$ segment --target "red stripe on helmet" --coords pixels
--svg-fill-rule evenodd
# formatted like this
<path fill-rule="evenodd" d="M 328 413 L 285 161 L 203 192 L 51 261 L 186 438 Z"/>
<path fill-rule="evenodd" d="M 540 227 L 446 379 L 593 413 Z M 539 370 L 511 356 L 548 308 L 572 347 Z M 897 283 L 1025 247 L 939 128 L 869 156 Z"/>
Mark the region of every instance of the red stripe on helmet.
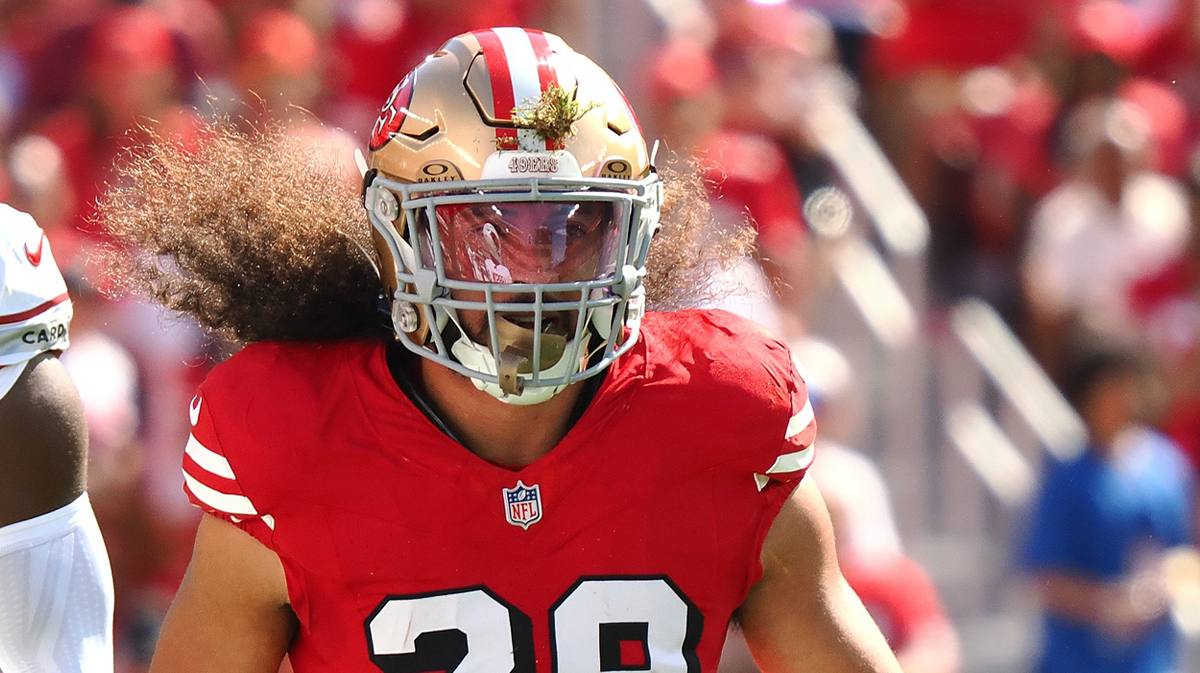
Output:
<path fill-rule="evenodd" d="M 512 111 L 516 103 L 508 60 L 502 42 L 497 34 L 490 29 L 473 32 L 473 34 L 479 42 L 485 58 L 490 78 L 493 97 L 493 116 L 499 120 L 511 120 Z M 496 132 L 497 145 L 499 149 L 517 149 L 517 129 L 511 127 L 497 127 Z"/>
<path fill-rule="evenodd" d="M 552 53 L 548 40 L 543 32 L 539 30 L 525 30 L 532 44 L 537 65 L 540 84 L 540 89 L 544 95 L 552 87 L 559 84 L 556 70 L 550 61 Z M 565 143 L 561 140 L 547 139 L 545 147 L 549 150 L 559 150 L 565 148 Z"/>

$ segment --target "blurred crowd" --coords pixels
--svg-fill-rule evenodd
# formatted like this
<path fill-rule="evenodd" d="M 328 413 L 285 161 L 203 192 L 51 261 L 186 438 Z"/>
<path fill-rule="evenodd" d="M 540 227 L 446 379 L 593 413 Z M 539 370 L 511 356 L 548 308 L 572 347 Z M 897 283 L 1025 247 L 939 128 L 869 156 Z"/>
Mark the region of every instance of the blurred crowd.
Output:
<path fill-rule="evenodd" d="M 665 161 L 698 160 L 720 221 L 734 227 L 748 217 L 758 231 L 758 256 L 739 271 L 738 285 L 766 288 L 731 301 L 810 353 L 810 301 L 830 275 L 814 253 L 836 230 L 815 197 L 846 180 L 847 166 L 831 152 L 830 108 L 849 110 L 864 122 L 929 222 L 927 289 L 934 314 L 962 297 L 979 296 L 997 308 L 1056 383 L 1079 381 L 1081 353 L 1119 351 L 1139 361 L 1136 401 L 1120 423 L 1163 433 L 1191 464 L 1200 464 L 1200 6 L 1195 0 L 660 0 L 643 4 L 661 19 L 656 43 L 615 46 L 639 55 L 626 86 L 649 137 L 665 141 Z M 5 0 L 0 3 L 0 199 L 34 215 L 47 234 L 72 288 L 76 314 L 71 348 L 64 359 L 84 395 L 92 438 L 91 493 L 112 556 L 118 596 L 119 671 L 145 667 L 159 620 L 182 574 L 197 516 L 180 492 L 179 455 L 188 435 L 186 403 L 222 349 L 189 323 L 165 318 L 135 298 L 113 298 L 87 265 L 89 248 L 104 239 L 90 218 L 94 201 L 114 181 L 122 152 L 146 133 L 190 134 L 197 120 L 227 114 L 249 125 L 275 119 L 296 124 L 297 136 L 347 155 L 362 144 L 387 94 L 406 71 L 449 36 L 474 28 L 518 24 L 558 31 L 573 44 L 571 15 L 585 15 L 589 0 Z M 913 644 L 911 673 L 956 670 L 958 650 L 929 580 L 903 553 L 892 532 L 843 536 L 885 540 L 862 553 L 843 550 L 862 593 L 875 596 L 877 617 L 890 619 L 896 649 Z M 849 458 L 830 458 L 829 494 L 839 527 L 855 528 L 860 496 L 837 497 L 837 483 L 871 483 L 852 448 Z M 888 594 L 898 584 L 917 588 L 902 597 Z M 882 487 L 874 507 L 889 510 Z M 859 202 L 871 195 L 846 189 Z"/>

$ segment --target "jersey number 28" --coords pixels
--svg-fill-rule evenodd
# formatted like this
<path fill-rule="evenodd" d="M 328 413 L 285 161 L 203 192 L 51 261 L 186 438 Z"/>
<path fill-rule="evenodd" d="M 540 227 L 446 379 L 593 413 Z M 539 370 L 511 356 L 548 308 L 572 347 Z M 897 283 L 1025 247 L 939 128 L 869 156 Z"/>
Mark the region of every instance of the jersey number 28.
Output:
<path fill-rule="evenodd" d="M 700 673 L 696 650 L 704 620 L 692 602 L 665 576 L 648 577 L 582 577 L 556 601 L 549 611 L 553 669 L 556 673 L 599 673 L 607 671 L 652 671 L 664 673 Z M 530 618 L 486 587 L 478 586 L 433 593 L 387 597 L 365 622 L 372 662 L 384 673 L 422 673 L 434 670 L 449 673 L 535 673 L 534 645 Z"/>

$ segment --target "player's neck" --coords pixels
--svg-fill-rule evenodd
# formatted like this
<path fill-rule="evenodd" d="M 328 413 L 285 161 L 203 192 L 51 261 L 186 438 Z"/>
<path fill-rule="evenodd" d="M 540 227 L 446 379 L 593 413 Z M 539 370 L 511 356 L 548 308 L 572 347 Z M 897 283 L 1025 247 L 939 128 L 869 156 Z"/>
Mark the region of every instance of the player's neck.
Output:
<path fill-rule="evenodd" d="M 428 400 L 434 407 L 439 417 L 472 452 L 488 461 L 510 468 L 520 468 L 531 464 L 554 448 L 570 428 L 574 408 L 584 387 L 580 384 L 573 384 L 546 402 L 524 406 L 505 403 L 476 388 L 468 378 L 422 357 L 419 362 L 421 385 Z"/>

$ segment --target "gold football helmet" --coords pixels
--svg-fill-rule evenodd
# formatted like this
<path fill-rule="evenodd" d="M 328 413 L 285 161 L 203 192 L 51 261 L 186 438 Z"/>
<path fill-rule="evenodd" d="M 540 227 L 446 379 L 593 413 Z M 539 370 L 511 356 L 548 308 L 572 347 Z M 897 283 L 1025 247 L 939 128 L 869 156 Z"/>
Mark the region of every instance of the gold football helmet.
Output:
<path fill-rule="evenodd" d="M 373 129 L 363 199 L 375 233 L 396 336 L 410 350 L 472 378 L 478 387 L 509 403 L 528 404 L 544 401 L 570 384 L 599 373 L 636 341 L 644 305 L 644 265 L 651 237 L 658 227 L 663 190 L 635 117 L 620 89 L 603 70 L 552 34 L 520 28 L 493 28 L 455 36 L 403 78 L 390 96 Z"/>

